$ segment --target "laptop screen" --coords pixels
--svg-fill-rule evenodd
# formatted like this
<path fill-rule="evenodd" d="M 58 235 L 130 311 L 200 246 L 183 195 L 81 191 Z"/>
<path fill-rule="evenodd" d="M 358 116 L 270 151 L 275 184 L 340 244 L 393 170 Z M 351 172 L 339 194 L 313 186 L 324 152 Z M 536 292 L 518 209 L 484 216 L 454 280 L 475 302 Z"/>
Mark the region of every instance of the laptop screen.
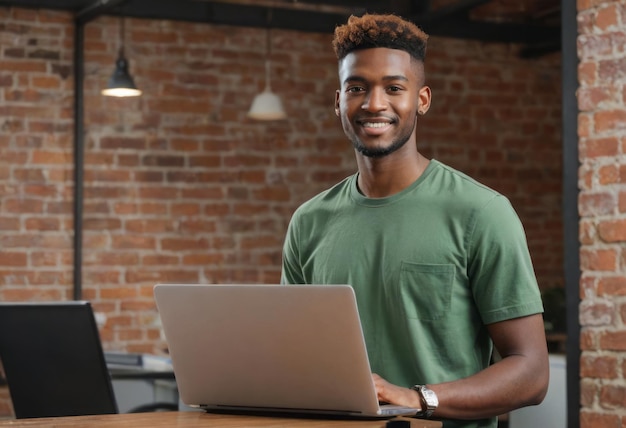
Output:
<path fill-rule="evenodd" d="M 161 284 L 155 286 L 154 292 L 169 349 L 181 399 L 185 404 L 212 409 L 228 408 L 374 416 L 380 412 L 371 374 L 353 289 L 347 285 L 191 285 Z"/>
<path fill-rule="evenodd" d="M 90 303 L 83 301 L 26 303 L 0 303 L 0 356 L 17 418 L 118 413 L 110 378 L 103 355 L 99 335 Z"/>

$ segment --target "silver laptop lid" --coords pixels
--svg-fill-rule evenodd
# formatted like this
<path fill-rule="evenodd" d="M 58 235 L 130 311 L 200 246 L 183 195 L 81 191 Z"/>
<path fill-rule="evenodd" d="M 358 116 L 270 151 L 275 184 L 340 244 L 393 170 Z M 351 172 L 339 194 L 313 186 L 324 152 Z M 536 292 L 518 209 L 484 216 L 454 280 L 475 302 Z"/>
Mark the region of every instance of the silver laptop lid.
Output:
<path fill-rule="evenodd" d="M 169 349 L 181 399 L 187 405 L 218 409 L 248 409 L 377 416 L 379 408 L 372 379 L 353 289 L 347 285 L 200 285 L 158 284 L 153 289 Z"/>

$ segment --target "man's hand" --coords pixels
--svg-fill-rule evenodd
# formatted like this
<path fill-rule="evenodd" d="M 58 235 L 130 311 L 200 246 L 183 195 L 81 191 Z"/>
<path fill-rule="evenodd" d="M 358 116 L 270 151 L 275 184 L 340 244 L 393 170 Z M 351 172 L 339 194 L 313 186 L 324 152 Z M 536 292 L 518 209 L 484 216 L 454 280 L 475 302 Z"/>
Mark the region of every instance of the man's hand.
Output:
<path fill-rule="evenodd" d="M 373 373 L 372 376 L 379 401 L 397 405 L 408 406 L 416 409 L 420 409 L 422 408 L 420 400 L 417 392 L 411 389 L 398 386 L 390 383 L 377 374 Z"/>

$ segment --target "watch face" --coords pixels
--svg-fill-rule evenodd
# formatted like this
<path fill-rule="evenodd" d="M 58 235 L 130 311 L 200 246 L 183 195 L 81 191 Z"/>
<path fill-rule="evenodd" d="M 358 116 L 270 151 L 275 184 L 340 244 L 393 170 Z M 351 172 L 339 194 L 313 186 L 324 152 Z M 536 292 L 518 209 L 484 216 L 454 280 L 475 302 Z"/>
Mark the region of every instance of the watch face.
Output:
<path fill-rule="evenodd" d="M 436 408 L 438 404 L 438 399 L 435 393 L 431 390 L 425 387 L 421 388 L 422 396 L 423 396 L 429 408 L 432 407 Z"/>

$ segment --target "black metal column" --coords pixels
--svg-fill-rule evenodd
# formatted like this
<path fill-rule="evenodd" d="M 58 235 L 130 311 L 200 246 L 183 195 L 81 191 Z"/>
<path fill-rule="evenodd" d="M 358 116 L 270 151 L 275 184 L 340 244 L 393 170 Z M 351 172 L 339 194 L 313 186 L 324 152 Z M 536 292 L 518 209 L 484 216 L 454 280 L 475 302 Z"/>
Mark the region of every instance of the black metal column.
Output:
<path fill-rule="evenodd" d="M 83 92 L 84 70 L 84 22 L 75 19 L 74 36 L 74 262 L 73 285 L 73 300 L 80 300 L 82 297 L 82 231 L 83 209 L 84 149 L 84 96 Z"/>
<path fill-rule="evenodd" d="M 82 296 L 82 254 L 83 220 L 83 193 L 84 171 L 84 137 L 85 133 L 84 122 L 84 30 L 87 23 L 126 1 L 127 0 L 98 0 L 77 14 L 74 21 L 74 214 L 74 242 L 73 300 L 80 300 Z"/>
<path fill-rule="evenodd" d="M 578 172 L 579 168 L 577 122 L 578 110 L 576 94 L 578 87 L 577 70 L 578 66 L 577 47 L 577 15 L 576 4 L 570 0 L 561 0 L 562 42 L 562 111 L 563 177 L 563 203 L 564 261 L 564 272 L 566 300 L 567 334 L 566 352 L 567 366 L 567 418 L 569 427 L 578 427 L 580 415 L 580 325 L 579 321 L 580 287 L 581 272 L 579 255 L 580 247 L 579 239 L 578 188 Z"/>

